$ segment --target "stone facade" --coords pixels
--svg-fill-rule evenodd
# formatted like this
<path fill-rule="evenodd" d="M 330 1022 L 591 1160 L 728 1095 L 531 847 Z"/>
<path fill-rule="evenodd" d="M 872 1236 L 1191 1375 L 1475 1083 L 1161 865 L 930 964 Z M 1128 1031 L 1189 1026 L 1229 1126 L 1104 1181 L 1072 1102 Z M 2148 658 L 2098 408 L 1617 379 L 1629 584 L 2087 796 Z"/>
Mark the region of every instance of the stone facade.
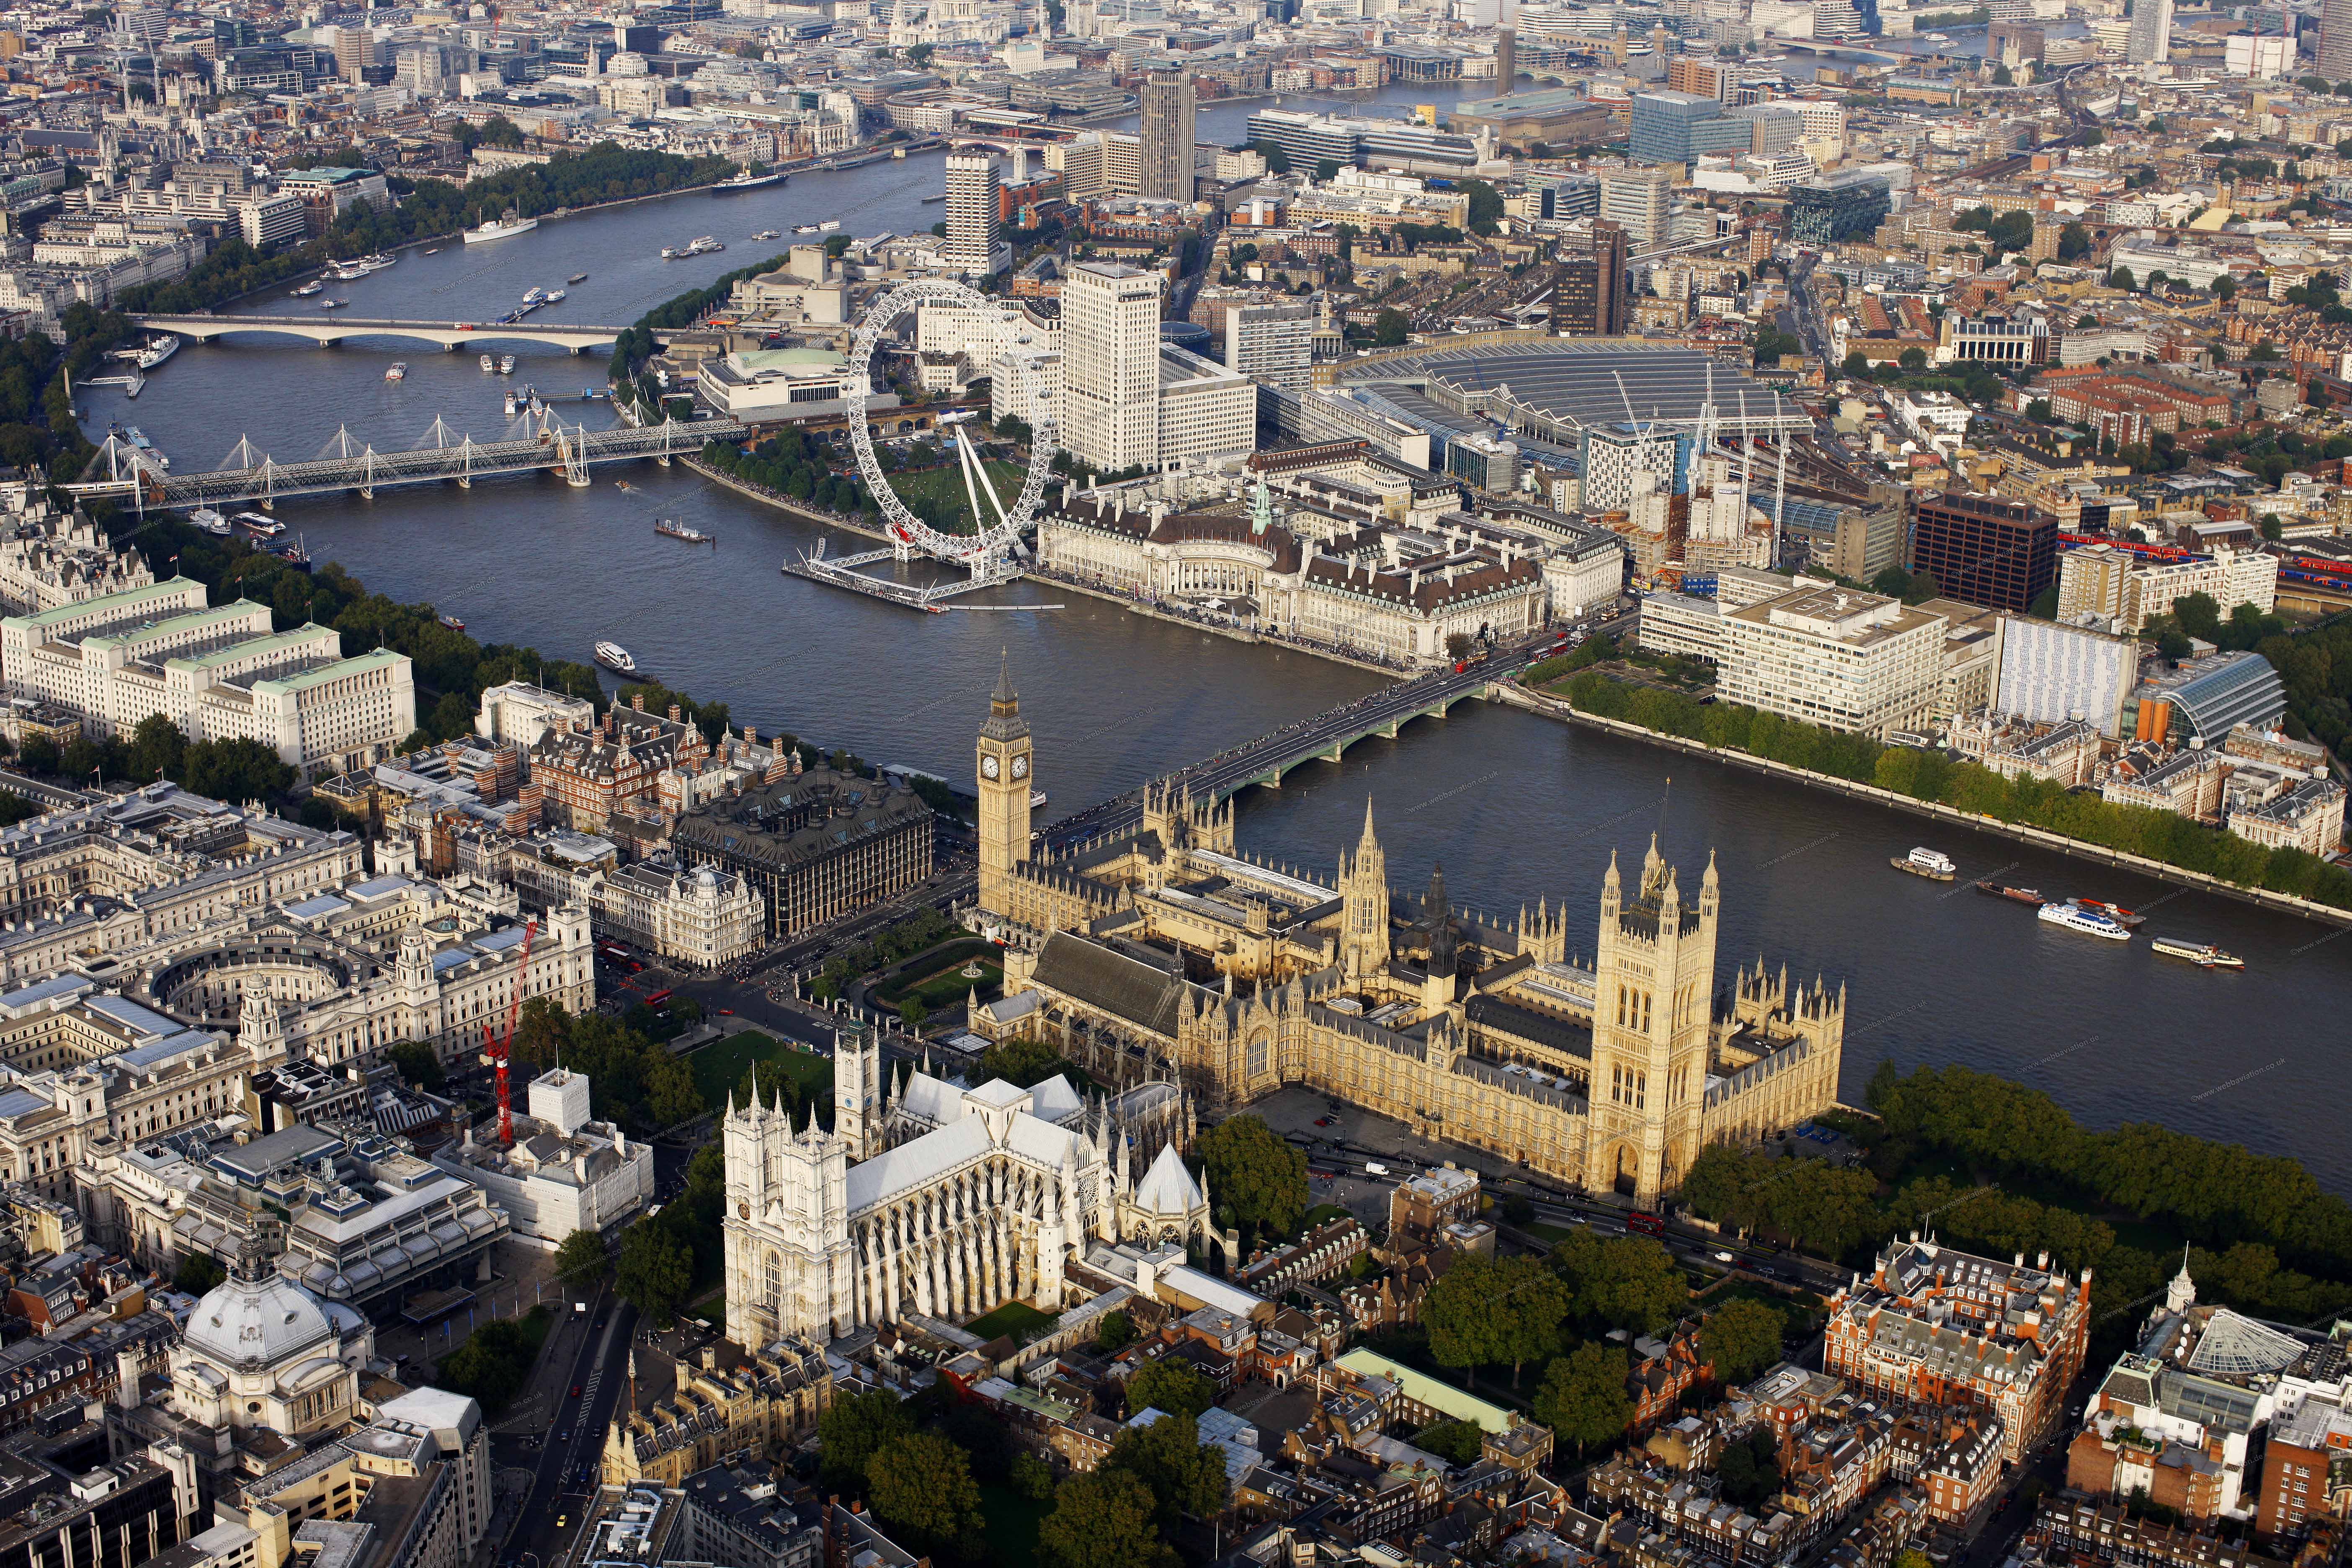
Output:
<path fill-rule="evenodd" d="M 1370 816 L 1331 884 L 1237 855 L 1231 810 L 1151 787 L 1136 831 L 1032 858 L 1028 805 L 1033 743 L 1008 680 L 1001 682 L 979 742 L 980 905 L 1015 942 L 1006 967 L 1007 998 L 1034 992 L 1034 1005 L 992 1009 L 981 1032 L 1037 1037 L 1107 1082 L 1126 1082 L 1145 1065 L 1174 1075 L 1206 1105 L 1230 1109 L 1297 1083 L 1402 1121 L 1424 1136 L 1488 1148 L 1563 1180 L 1653 1200 L 1674 1188 L 1707 1142 L 1756 1141 L 1835 1103 L 1845 1008 L 1843 994 L 1742 970 L 1725 1015 L 1714 1010 L 1719 884 L 1711 862 L 1692 900 L 1653 846 L 1630 888 L 1612 861 L 1603 885 L 1595 967 L 1568 963 L 1566 914 L 1544 901 L 1509 923 L 1473 919 L 1450 906 L 1440 869 L 1422 895 L 1392 893 Z"/>

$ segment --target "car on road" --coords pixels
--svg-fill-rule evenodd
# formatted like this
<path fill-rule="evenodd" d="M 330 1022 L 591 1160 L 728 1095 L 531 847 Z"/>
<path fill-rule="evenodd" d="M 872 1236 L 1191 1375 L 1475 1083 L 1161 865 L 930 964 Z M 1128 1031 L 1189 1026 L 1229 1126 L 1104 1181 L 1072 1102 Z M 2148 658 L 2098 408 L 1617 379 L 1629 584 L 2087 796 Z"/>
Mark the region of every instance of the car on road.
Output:
<path fill-rule="evenodd" d="M 1718 1250 L 1712 1253 L 1713 1259 L 1717 1262 L 1727 1265 L 1734 1263 L 1735 1259 L 1732 1253 L 1723 1250 Z"/>
<path fill-rule="evenodd" d="M 572 1385 L 570 1390 L 570 1397 L 578 1398 L 581 1394 L 581 1385 Z"/>
<path fill-rule="evenodd" d="M 717 1010 L 719 1015 L 725 1016 L 731 1016 L 735 1015 L 735 1009 L 723 1007 Z"/>
<path fill-rule="evenodd" d="M 1328 1127 L 1334 1125 L 1337 1118 L 1327 1116 L 1315 1120 L 1314 1125 L 1319 1127 Z"/>

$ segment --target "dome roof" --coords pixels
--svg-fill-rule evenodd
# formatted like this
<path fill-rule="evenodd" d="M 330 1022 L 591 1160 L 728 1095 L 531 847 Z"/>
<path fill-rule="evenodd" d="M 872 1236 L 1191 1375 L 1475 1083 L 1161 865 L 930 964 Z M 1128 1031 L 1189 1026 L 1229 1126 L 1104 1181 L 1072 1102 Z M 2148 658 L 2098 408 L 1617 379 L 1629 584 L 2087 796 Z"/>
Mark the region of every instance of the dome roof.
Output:
<path fill-rule="evenodd" d="M 274 1273 L 259 1279 L 231 1278 L 201 1299 L 185 1329 L 185 1342 L 191 1349 L 223 1365 L 274 1367 L 334 1336 L 320 1301 L 301 1287 Z"/>

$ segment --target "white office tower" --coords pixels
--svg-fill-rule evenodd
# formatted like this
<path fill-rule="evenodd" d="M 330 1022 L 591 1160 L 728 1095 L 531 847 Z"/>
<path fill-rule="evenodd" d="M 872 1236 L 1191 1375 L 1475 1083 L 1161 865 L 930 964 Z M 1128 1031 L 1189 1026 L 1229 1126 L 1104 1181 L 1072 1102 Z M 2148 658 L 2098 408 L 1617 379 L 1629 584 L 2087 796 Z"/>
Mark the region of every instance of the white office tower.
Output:
<path fill-rule="evenodd" d="M 1643 168 L 1604 172 L 1600 177 L 1600 217 L 1624 228 L 1630 247 L 1643 247 L 1660 243 L 1668 231 L 1672 190 L 1671 177 L 1661 170 Z"/>
<path fill-rule="evenodd" d="M 1094 261 L 1071 267 L 1063 288 L 1063 443 L 1075 458 L 1108 473 L 1156 463 L 1160 393 L 1160 319 L 1164 273 Z"/>
<path fill-rule="evenodd" d="M 2126 59 L 2131 63 L 2162 63 L 2168 60 L 2169 39 L 2174 12 L 2173 0 L 2133 0 L 2126 47 Z"/>
<path fill-rule="evenodd" d="M 1316 308 L 1309 302 L 1234 305 L 1225 311 L 1225 363 L 1228 368 L 1264 384 L 1293 392 L 1305 392 L 1311 380 L 1313 338 L 1317 325 Z"/>
<path fill-rule="evenodd" d="M 943 262 L 951 268 L 968 273 L 992 274 L 1009 264 L 1009 251 L 999 240 L 1000 179 L 992 158 L 984 153 L 950 154 L 946 160 L 946 238 L 940 251 Z"/>

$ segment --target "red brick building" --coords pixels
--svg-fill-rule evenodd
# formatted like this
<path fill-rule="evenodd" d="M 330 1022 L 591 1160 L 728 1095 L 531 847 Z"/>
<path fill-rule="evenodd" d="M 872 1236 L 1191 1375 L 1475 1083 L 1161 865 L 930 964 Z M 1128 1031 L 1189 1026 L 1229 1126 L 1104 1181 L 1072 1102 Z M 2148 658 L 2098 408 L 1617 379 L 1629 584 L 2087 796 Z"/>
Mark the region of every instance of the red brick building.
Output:
<path fill-rule="evenodd" d="M 1981 1405 L 2001 1417 L 2005 1458 L 2015 1463 L 2063 1413 L 2066 1390 L 2081 1369 L 2088 1340 L 2090 1279 L 2052 1268 L 2046 1254 L 2032 1266 L 2021 1256 L 2009 1266 L 1916 1239 L 1891 1244 L 1878 1257 L 1870 1279 L 1833 1296 L 1824 1338 L 1823 1371 L 1850 1380 L 1858 1391 L 1911 1407 Z"/>

